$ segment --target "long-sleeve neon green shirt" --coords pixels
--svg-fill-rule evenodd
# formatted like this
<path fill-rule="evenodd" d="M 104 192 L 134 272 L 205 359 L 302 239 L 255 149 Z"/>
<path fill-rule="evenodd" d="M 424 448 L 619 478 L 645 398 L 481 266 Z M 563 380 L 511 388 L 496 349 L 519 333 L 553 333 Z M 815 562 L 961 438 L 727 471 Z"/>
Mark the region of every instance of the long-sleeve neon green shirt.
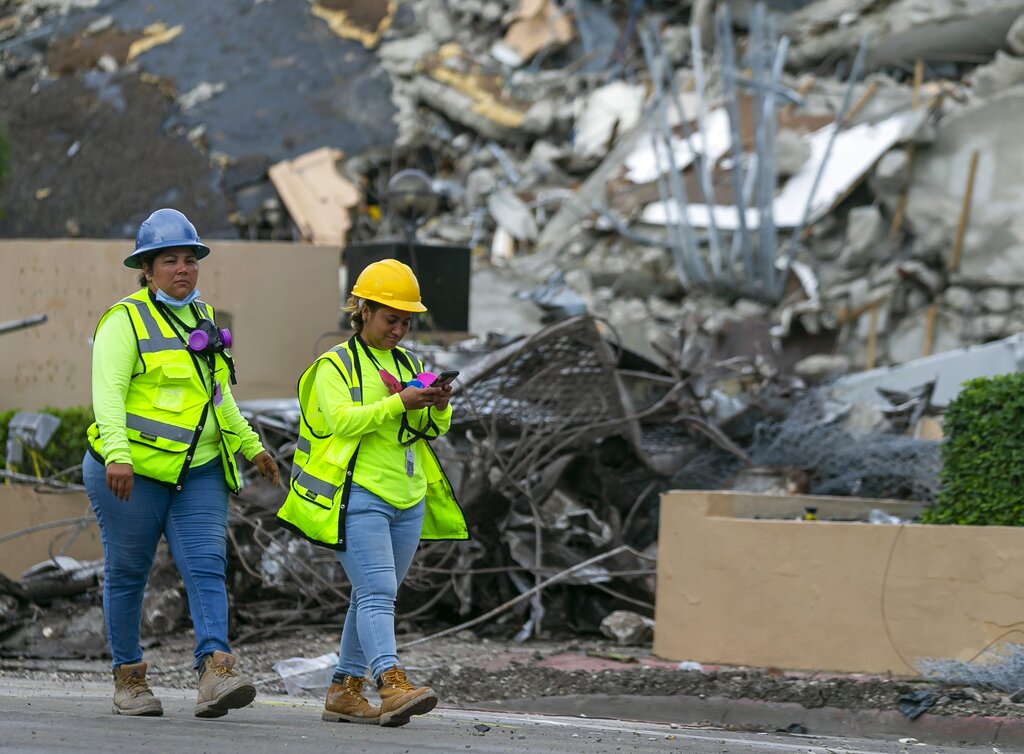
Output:
<path fill-rule="evenodd" d="M 397 508 L 410 508 L 424 498 L 427 486 L 422 460 L 423 454 L 431 452 L 420 442 L 415 443 L 414 473 L 411 477 L 406 471 L 406 448 L 398 443 L 398 434 L 404 409 L 400 394 L 390 395 L 379 374 L 378 368 L 363 357 L 361 363 L 363 404 L 352 401 L 348 386 L 334 365 L 320 361 L 314 380 L 316 395 L 327 428 L 332 434 L 345 437 L 360 436 L 360 445 L 352 480 Z M 442 411 L 429 409 L 430 415 L 442 435 L 450 429 L 452 410 L 450 405 Z M 426 423 L 428 409 L 408 411 L 409 425 L 418 428 Z M 390 352 L 370 348 L 371 353 L 382 365 L 394 364 Z M 355 358 L 361 355 L 356 348 Z"/>
<path fill-rule="evenodd" d="M 130 447 L 125 428 L 126 416 L 125 401 L 132 376 L 144 371 L 128 312 L 119 306 L 106 319 L 95 335 L 92 365 L 92 396 L 94 413 L 103 443 L 105 463 L 131 463 Z M 241 450 L 248 461 L 264 450 L 259 438 L 240 413 L 226 382 L 222 388 L 223 398 L 220 408 L 230 430 L 241 438 Z M 194 454 L 192 467 L 196 467 L 216 458 L 220 452 L 220 429 L 215 415 L 211 410 L 210 417 L 214 420 L 206 422 Z M 189 306 L 174 312 L 188 326 L 196 325 L 195 315 Z M 209 384 L 209 370 L 204 361 L 199 359 L 204 384 Z"/>

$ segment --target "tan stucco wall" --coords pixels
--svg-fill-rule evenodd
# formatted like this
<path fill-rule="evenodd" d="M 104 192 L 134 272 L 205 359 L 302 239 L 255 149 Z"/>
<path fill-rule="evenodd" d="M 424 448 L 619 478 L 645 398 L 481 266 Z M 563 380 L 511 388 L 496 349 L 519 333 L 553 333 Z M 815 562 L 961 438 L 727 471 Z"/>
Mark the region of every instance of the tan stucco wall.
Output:
<path fill-rule="evenodd" d="M 749 518 L 760 496 L 766 506 L 785 504 L 794 512 L 815 504 L 826 518 L 832 505 L 843 505 L 842 498 L 780 498 L 723 492 L 674 492 L 665 493 L 661 498 L 654 652 L 667 659 L 750 666 L 902 674 L 915 674 L 914 661 L 921 658 L 970 659 L 991 642 L 1012 631 L 1004 640 L 1020 642 L 1024 623 L 1024 528 L 869 524 L 831 521 L 759 520 Z M 899 508 L 865 501 L 870 507 Z"/>
<path fill-rule="evenodd" d="M 108 306 L 137 289 L 137 273 L 121 266 L 122 259 L 132 250 L 132 242 L 124 240 L 0 240 L 0 323 L 45 312 L 50 320 L 44 325 L 0 335 L 0 409 L 33 409 L 88 404 L 90 400 L 91 338 L 98 319 Z M 317 354 L 333 343 L 317 340 L 325 332 L 337 330 L 340 298 L 338 284 L 339 250 L 302 244 L 212 241 L 212 254 L 200 263 L 199 285 L 203 298 L 221 312 L 230 313 L 239 383 L 234 390 L 237 399 L 292 397 L 299 374 Z"/>
<path fill-rule="evenodd" d="M 77 527 L 64 526 L 42 530 L 0 542 L 0 573 L 17 581 L 25 569 L 50 557 L 51 545 L 53 554 L 62 554 L 81 560 L 96 560 L 102 558 L 102 547 L 97 525 L 94 519 L 72 541 L 71 537 Z M 62 494 L 38 494 L 28 485 L 0 484 L 0 540 L 6 535 L 46 523 L 93 516 L 85 492 Z M 70 540 L 70 547 L 64 549 Z"/>

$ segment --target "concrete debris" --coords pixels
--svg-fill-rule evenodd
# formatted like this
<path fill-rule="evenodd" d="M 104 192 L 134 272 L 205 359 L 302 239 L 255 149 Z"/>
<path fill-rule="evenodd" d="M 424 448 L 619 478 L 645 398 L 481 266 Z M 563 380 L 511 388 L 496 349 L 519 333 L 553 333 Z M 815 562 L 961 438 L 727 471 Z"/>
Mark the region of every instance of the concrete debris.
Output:
<path fill-rule="evenodd" d="M 613 639 L 621 646 L 646 646 L 651 640 L 653 636 L 654 620 L 630 611 L 622 610 L 617 610 L 606 617 L 601 623 L 601 632 L 606 636 Z"/>
<path fill-rule="evenodd" d="M 161 21 L 144 28 L 142 38 L 132 43 L 127 52 L 126 60 L 130 62 L 152 49 L 170 42 L 179 36 L 184 30 L 184 26 L 180 24 L 173 27 L 169 27 Z"/>
<path fill-rule="evenodd" d="M 216 83 L 208 82 L 202 82 L 196 86 L 178 97 L 178 102 L 183 111 L 187 112 L 193 109 L 197 105 L 211 99 L 217 95 L 225 91 L 227 87 L 225 83 L 221 82 Z"/>

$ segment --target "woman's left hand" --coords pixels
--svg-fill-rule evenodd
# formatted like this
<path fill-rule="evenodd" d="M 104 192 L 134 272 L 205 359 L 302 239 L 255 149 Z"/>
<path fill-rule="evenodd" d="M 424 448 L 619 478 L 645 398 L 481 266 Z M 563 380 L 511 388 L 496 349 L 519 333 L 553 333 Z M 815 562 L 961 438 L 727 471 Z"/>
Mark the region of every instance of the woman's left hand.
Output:
<path fill-rule="evenodd" d="M 278 468 L 276 463 L 266 451 L 262 451 L 252 459 L 252 463 L 257 466 L 261 475 L 275 486 L 279 484 L 280 480 Z"/>
<path fill-rule="evenodd" d="M 439 395 L 435 398 L 434 406 L 443 411 L 448 407 L 452 392 L 452 386 L 449 384 L 436 388 L 440 391 Z"/>

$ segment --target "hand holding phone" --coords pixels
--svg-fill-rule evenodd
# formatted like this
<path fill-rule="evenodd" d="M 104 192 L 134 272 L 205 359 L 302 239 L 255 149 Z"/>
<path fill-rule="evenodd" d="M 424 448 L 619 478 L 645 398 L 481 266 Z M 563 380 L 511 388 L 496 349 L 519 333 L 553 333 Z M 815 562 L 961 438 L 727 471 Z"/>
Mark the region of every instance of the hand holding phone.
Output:
<path fill-rule="evenodd" d="M 447 370 L 449 371 L 444 371 L 437 375 L 436 379 L 428 387 L 447 387 L 457 378 L 460 373 L 458 370 Z"/>

